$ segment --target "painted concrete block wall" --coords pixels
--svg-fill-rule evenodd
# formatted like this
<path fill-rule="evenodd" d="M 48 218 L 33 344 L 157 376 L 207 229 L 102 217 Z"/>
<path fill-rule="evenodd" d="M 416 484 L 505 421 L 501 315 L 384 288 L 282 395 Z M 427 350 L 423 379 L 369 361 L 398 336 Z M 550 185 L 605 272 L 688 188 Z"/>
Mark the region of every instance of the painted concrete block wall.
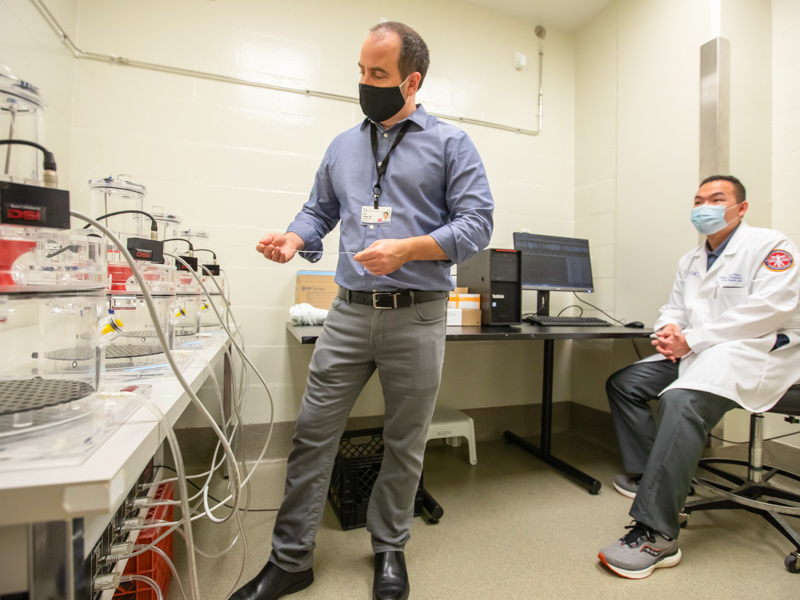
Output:
<path fill-rule="evenodd" d="M 148 187 L 148 202 L 181 209 L 194 224 L 206 226 L 232 283 L 233 303 L 246 331 L 252 359 L 263 367 L 276 399 L 276 420 L 295 420 L 312 348 L 302 347 L 283 330 L 294 295 L 294 273 L 310 265 L 298 258 L 288 266 L 269 263 L 254 252 L 254 244 L 266 231 L 283 231 L 306 200 L 317 167 L 332 137 L 363 119 L 358 105 L 79 60 L 76 70 L 70 187 L 75 194 L 90 176 L 128 172 Z M 241 0 L 223 3 L 85 0 L 81 3 L 79 44 L 86 50 L 356 97 L 359 49 L 370 27 L 383 17 L 410 23 L 428 41 L 433 64 L 418 98 L 428 110 L 503 123 L 529 129 L 536 128 L 537 44 L 534 25 L 481 8 L 447 0 L 433 4 L 416 0 L 400 5 L 382 5 L 356 0 L 333 4 L 306 0 L 292 2 Z M 549 29 L 545 51 L 545 129 L 538 138 L 471 126 L 465 127 L 483 156 L 496 201 L 494 246 L 511 246 L 513 231 L 521 228 L 564 236 L 573 234 L 574 140 L 574 55 L 572 35 Z M 484 350 L 472 344 L 449 344 L 440 399 L 443 405 L 492 406 L 530 403 L 538 397 L 539 350 L 531 343 L 522 351 L 511 344 L 491 344 L 484 360 L 474 360 Z M 373 379 L 359 401 L 353 415 L 381 414 L 380 385 Z M 246 419 L 251 422 L 264 421 L 264 393 L 251 378 L 251 398 Z M 523 71 L 514 70 L 514 52 L 527 54 L 530 65 Z M 313 268 L 334 270 L 337 257 L 326 256 Z M 338 249 L 338 229 L 325 240 L 326 250 Z M 467 379 L 456 365 L 474 365 Z M 568 385 L 559 390 L 560 399 L 568 398 Z M 89 203 L 85 190 L 76 202 Z M 566 369 L 562 351 L 559 366 Z"/>
<path fill-rule="evenodd" d="M 773 227 L 787 234 L 796 245 L 800 245 L 800 202 L 798 198 L 798 182 L 800 178 L 800 60 L 800 3 L 790 0 L 772 0 L 772 72 L 773 86 L 772 109 L 772 195 L 773 209 L 772 213 Z M 765 435 L 769 437 L 799 430 L 798 426 L 785 423 L 780 415 L 766 415 Z M 800 448 L 800 435 L 780 441 Z"/>
<path fill-rule="evenodd" d="M 71 161 L 71 127 L 75 60 L 29 0 L 0 0 L 0 62 L 10 68 L 18 78 L 27 81 L 40 88 L 44 94 L 47 104 L 44 134 L 41 143 L 54 153 L 63 187 L 68 184 Z M 54 0 L 48 5 L 69 35 L 74 35 L 77 29 L 78 0 Z"/>

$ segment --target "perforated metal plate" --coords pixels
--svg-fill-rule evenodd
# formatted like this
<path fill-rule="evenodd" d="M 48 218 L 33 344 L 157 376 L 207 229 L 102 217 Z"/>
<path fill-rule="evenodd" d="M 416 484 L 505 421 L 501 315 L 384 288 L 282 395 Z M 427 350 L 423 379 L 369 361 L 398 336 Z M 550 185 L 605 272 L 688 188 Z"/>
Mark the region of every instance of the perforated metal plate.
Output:
<path fill-rule="evenodd" d="M 106 358 L 111 359 L 115 359 L 134 358 L 155 355 L 163 352 L 161 344 L 111 344 L 106 349 Z"/>
<path fill-rule="evenodd" d="M 94 352 L 91 348 L 83 346 L 85 347 L 79 347 L 67 348 L 45 353 L 47 359 L 67 361 L 90 360 L 94 358 Z"/>
<path fill-rule="evenodd" d="M 94 393 L 94 388 L 88 384 L 76 381 L 55 379 L 30 379 L 28 380 L 12 380 L 0 381 L 0 416 L 46 408 L 81 399 Z"/>
<path fill-rule="evenodd" d="M 123 337 L 134 338 L 156 338 L 157 336 L 155 329 L 149 329 L 147 330 L 142 330 L 127 332 L 123 332 Z"/>

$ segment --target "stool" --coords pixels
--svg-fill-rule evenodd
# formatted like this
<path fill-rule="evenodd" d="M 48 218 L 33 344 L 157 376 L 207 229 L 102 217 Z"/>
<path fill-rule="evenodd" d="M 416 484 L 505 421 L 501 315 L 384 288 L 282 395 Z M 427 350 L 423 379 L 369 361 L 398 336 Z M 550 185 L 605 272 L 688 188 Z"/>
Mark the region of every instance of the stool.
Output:
<path fill-rule="evenodd" d="M 800 518 L 800 494 L 771 484 L 772 477 L 780 476 L 800 483 L 800 474 L 764 465 L 762 461 L 763 445 L 763 414 L 751 414 L 749 457 L 747 461 L 722 458 L 702 458 L 698 466 L 700 470 L 722 479 L 725 483 L 699 475 L 695 477 L 693 483 L 716 494 L 713 498 L 696 500 L 687 504 L 684 509 L 685 514 L 706 510 L 742 509 L 761 516 L 783 535 L 796 548 L 784 560 L 785 569 L 793 573 L 800 573 L 800 537 L 786 520 L 785 516 Z M 790 388 L 774 407 L 766 412 L 783 414 L 800 417 L 800 383 Z M 748 473 L 745 479 L 717 465 L 746 467 Z"/>
<path fill-rule="evenodd" d="M 444 438 L 447 445 L 453 447 L 461 447 L 461 437 L 467 437 L 469 449 L 469 461 L 471 465 L 477 465 L 477 458 L 475 444 L 474 420 L 462 412 L 454 409 L 442 408 L 436 408 L 428 429 L 426 440 Z"/>

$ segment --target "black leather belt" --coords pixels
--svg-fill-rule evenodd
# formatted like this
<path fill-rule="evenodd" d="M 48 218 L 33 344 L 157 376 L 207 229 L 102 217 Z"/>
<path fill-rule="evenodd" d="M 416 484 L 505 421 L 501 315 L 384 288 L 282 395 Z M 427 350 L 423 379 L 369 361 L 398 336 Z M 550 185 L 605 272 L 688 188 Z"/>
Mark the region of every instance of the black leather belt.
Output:
<path fill-rule="evenodd" d="M 440 291 L 429 291 L 403 290 L 391 292 L 370 292 L 352 291 L 340 287 L 337 296 L 348 302 L 370 306 L 376 309 L 387 309 L 402 308 L 421 303 L 445 299 L 448 297 L 448 293 Z"/>

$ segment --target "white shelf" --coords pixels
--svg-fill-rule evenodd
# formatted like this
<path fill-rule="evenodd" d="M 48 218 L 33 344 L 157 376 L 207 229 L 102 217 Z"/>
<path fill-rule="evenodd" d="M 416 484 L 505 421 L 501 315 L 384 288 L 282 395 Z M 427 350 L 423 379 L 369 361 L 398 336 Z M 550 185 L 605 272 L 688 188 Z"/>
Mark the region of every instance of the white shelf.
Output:
<path fill-rule="evenodd" d="M 81 464 L 54 465 L 54 461 L 48 461 L 48 467 L 38 467 L 33 462 L 30 468 L 0 471 L 0 526 L 55 520 L 63 520 L 98 514 L 110 514 L 118 507 L 165 438 L 157 419 L 148 409 L 142 407 L 104 443 Z M 136 380 L 131 383 L 152 385 L 151 398 L 173 426 L 191 401 L 174 376 L 160 378 Z M 214 366 L 224 356 L 225 333 L 212 333 L 208 347 L 200 353 Z M 196 360 L 183 372 L 193 391 L 197 392 L 207 378 L 207 370 Z"/>

